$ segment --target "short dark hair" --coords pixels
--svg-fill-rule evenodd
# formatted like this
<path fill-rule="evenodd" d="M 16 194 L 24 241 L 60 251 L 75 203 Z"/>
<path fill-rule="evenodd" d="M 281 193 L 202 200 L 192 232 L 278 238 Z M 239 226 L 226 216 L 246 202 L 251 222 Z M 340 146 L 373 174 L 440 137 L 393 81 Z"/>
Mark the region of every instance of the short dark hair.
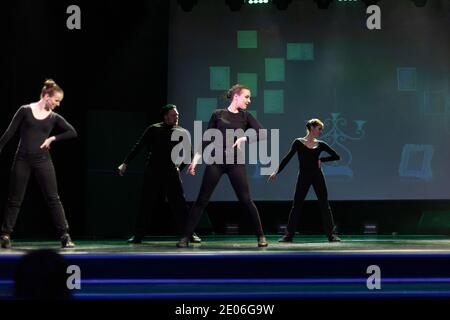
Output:
<path fill-rule="evenodd" d="M 306 124 L 307 134 L 313 128 L 311 127 L 315 127 L 319 126 L 324 127 L 324 125 L 322 121 L 320 119 L 314 118 L 315 119 L 310 119 Z"/>
<path fill-rule="evenodd" d="M 162 117 L 163 116 L 165 116 L 170 110 L 178 108 L 175 106 L 177 105 L 172 104 L 168 104 L 164 106 L 163 106 L 161 110 Z"/>

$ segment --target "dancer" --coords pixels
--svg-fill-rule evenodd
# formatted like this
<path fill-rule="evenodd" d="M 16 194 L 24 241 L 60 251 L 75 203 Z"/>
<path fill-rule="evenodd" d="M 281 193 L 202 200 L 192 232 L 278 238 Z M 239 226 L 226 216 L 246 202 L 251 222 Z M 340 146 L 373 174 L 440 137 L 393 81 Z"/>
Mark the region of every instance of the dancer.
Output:
<path fill-rule="evenodd" d="M 52 79 L 46 80 L 41 91 L 40 101 L 20 107 L 14 116 L 11 123 L 4 134 L 0 139 L 0 151 L 16 132 L 20 131 L 20 139 L 11 172 L 9 192 L 1 231 L 0 240 L 2 248 L 11 248 L 10 238 L 17 219 L 31 173 L 35 176 L 41 188 L 51 212 L 53 220 L 60 238 L 62 248 L 75 247 L 69 234 L 69 228 L 63 207 L 58 194 L 56 175 L 49 150 L 53 142 L 77 137 L 75 129 L 61 116 L 53 111 L 63 100 L 63 91 Z M 61 134 L 49 137 L 50 132 L 56 127 L 62 130 Z"/>
<path fill-rule="evenodd" d="M 299 215 L 305 198 L 311 185 L 313 186 L 318 199 L 325 231 L 330 242 L 337 242 L 341 240 L 336 234 L 335 226 L 331 210 L 328 201 L 327 189 L 323 173 L 321 169 L 321 163 L 326 162 L 340 160 L 339 156 L 329 145 L 322 141 L 316 139 L 321 133 L 324 127 L 323 123 L 318 119 L 311 119 L 306 123 L 307 135 L 302 138 L 295 139 L 288 154 L 283 159 L 280 164 L 278 169 L 269 177 L 269 181 L 275 180 L 277 176 L 284 168 L 296 152 L 299 159 L 299 171 L 294 200 L 285 234 L 278 242 L 292 242 L 296 230 L 298 226 Z M 322 151 L 326 151 L 329 155 L 328 157 L 319 157 Z"/>
<path fill-rule="evenodd" d="M 240 202 L 244 204 L 252 217 L 259 247 L 266 247 L 268 244 L 264 235 L 258 211 L 250 196 L 245 164 L 237 163 L 237 153 L 233 152 L 235 157 L 231 163 L 222 164 L 218 163 L 208 164 L 206 167 L 199 193 L 196 201 L 191 209 L 187 223 L 182 237 L 177 244 L 177 247 L 184 248 L 189 246 L 189 237 L 192 233 L 197 225 L 206 206 L 218 182 L 223 174 L 227 174 L 234 190 Z M 227 109 L 219 109 L 213 112 L 208 125 L 208 129 L 214 128 L 220 130 L 223 136 L 223 141 L 214 141 L 215 145 L 222 149 L 224 158 L 229 158 L 226 142 L 226 130 L 232 130 L 252 128 L 258 132 L 257 138 L 264 139 L 258 130 L 263 128 L 260 124 L 250 113 L 245 111 L 250 103 L 251 93 L 248 87 L 237 84 L 228 90 L 227 97 L 231 102 Z M 196 151 L 194 158 L 188 169 L 188 174 L 195 175 L 195 170 L 198 162 L 201 157 L 201 151 Z M 243 143 L 249 139 L 245 136 L 237 138 L 237 139 L 232 147 L 232 151 L 241 149 Z"/>
<path fill-rule="evenodd" d="M 147 147 L 149 153 L 147 157 L 141 203 L 136 223 L 134 236 L 129 239 L 127 243 L 138 244 L 142 243 L 149 222 L 150 214 L 157 206 L 161 202 L 167 197 L 170 208 L 175 215 L 175 221 L 178 233 L 181 233 L 187 218 L 188 210 L 180 177 L 180 172 L 187 165 L 183 163 L 178 166 L 172 161 L 171 154 L 173 148 L 179 141 L 171 141 L 173 131 L 188 132 L 178 125 L 179 117 L 179 113 L 176 106 L 172 104 L 168 104 L 162 108 L 162 112 L 163 122 L 153 124 L 148 127 L 118 169 L 121 176 L 123 176 L 129 164 L 144 147 Z M 197 235 L 192 234 L 190 240 L 199 244 L 201 240 Z"/>

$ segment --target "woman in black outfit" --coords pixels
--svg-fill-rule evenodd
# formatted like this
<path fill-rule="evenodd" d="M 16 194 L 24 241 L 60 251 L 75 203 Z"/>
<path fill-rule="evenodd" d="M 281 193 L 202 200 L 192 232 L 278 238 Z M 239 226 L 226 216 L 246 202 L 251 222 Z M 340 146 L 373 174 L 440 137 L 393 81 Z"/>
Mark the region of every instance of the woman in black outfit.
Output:
<path fill-rule="evenodd" d="M 0 139 L 0 151 L 16 132 L 20 131 L 20 141 L 15 156 L 11 172 L 9 192 L 0 237 L 1 248 L 11 248 L 10 236 L 13 231 L 31 173 L 35 176 L 42 190 L 52 215 L 63 248 L 74 247 L 68 232 L 69 228 L 61 202 L 58 194 L 56 177 L 54 168 L 49 151 L 52 142 L 77 137 L 76 131 L 63 117 L 53 111 L 59 105 L 63 98 L 63 90 L 52 80 L 46 80 L 39 101 L 20 107 L 6 131 Z M 49 137 L 50 132 L 56 127 L 62 130 L 61 134 Z"/>
<path fill-rule="evenodd" d="M 236 139 L 232 150 L 228 150 L 226 144 L 226 130 L 232 129 L 233 130 L 252 128 L 258 132 L 256 139 L 264 139 L 259 131 L 262 127 L 258 121 L 248 112 L 245 111 L 250 103 L 251 92 L 247 87 L 237 84 L 230 89 L 227 94 L 227 98 L 231 100 L 230 105 L 225 109 L 219 109 L 214 112 L 211 117 L 208 125 L 208 129 L 214 128 L 220 130 L 223 136 L 223 141 L 214 141 L 215 145 L 218 146 L 223 153 L 223 159 L 227 158 L 224 164 L 213 163 L 207 165 L 197 199 L 190 211 L 187 223 L 182 237 L 177 244 L 179 248 L 188 247 L 190 238 L 193 233 L 195 228 L 199 221 L 203 212 L 207 205 L 211 195 L 223 174 L 227 174 L 234 190 L 240 202 L 244 204 L 251 216 L 254 224 L 259 247 L 265 247 L 268 245 L 264 235 L 258 211 L 250 195 L 245 165 L 237 162 L 237 154 L 241 148 L 241 145 L 246 141 L 252 142 L 255 138 L 240 137 Z M 195 169 L 201 156 L 201 151 L 197 151 L 188 169 L 188 174 L 195 175 Z M 230 151 L 234 151 L 234 159 L 230 159 L 228 155 Z"/>
<path fill-rule="evenodd" d="M 321 169 L 321 163 L 331 161 L 340 160 L 339 156 L 329 145 L 322 141 L 316 139 L 322 132 L 324 125 L 319 119 L 311 119 L 306 123 L 307 135 L 303 138 L 299 138 L 295 139 L 288 154 L 283 159 L 280 164 L 278 169 L 269 177 L 269 181 L 275 180 L 277 176 L 284 168 L 293 156 L 297 153 L 300 167 L 296 187 L 293 205 L 289 217 L 288 225 L 285 234 L 278 242 L 292 242 L 296 230 L 298 226 L 299 215 L 305 198 L 311 185 L 312 185 L 317 196 L 324 226 L 325 231 L 329 241 L 334 242 L 341 241 L 336 234 L 335 226 L 331 210 L 328 201 L 327 189 L 323 173 Z M 327 157 L 320 157 L 321 151 L 325 151 L 330 155 Z"/>

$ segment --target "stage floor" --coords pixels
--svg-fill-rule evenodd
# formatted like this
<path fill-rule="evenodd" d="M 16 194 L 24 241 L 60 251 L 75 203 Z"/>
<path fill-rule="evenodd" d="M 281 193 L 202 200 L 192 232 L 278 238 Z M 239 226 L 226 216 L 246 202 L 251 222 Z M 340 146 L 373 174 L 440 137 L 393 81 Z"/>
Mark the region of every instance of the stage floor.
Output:
<path fill-rule="evenodd" d="M 74 240 L 76 247 L 71 249 L 59 249 L 59 241 L 47 241 L 13 240 L 13 249 L 0 249 L 0 256 L 11 255 L 21 255 L 31 250 L 46 248 L 58 249 L 61 254 L 156 254 L 243 254 L 307 253 L 393 253 L 397 254 L 402 253 L 450 253 L 450 237 L 442 236 L 342 236 L 342 242 L 336 243 L 329 243 L 324 236 L 297 236 L 293 243 L 277 243 L 280 236 L 276 235 L 267 236 L 270 245 L 266 248 L 257 248 L 255 236 L 202 236 L 202 244 L 193 244 L 188 248 L 179 249 L 175 247 L 176 239 L 172 237 L 147 237 L 142 244 L 127 244 L 125 239 L 121 240 Z"/>
<path fill-rule="evenodd" d="M 75 240 L 77 248 L 60 250 L 58 241 L 13 241 L 13 249 L 0 250 L 0 298 L 12 299 L 13 276 L 16 265 L 22 256 L 28 252 L 45 248 L 58 249 L 70 265 L 80 266 L 81 274 L 81 290 L 74 291 L 73 296 L 77 299 L 222 299 L 339 298 L 375 299 L 384 298 L 450 298 L 450 236 L 342 236 L 343 241 L 339 243 L 329 243 L 324 236 L 298 236 L 293 244 L 278 243 L 279 235 L 270 235 L 268 248 L 257 248 L 255 236 L 202 236 L 203 242 L 186 249 L 175 248 L 176 239 L 172 237 L 149 237 L 140 245 L 128 245 L 125 240 Z M 374 265 L 380 269 L 381 289 L 371 290 L 368 286 L 371 274 L 368 268 Z"/>

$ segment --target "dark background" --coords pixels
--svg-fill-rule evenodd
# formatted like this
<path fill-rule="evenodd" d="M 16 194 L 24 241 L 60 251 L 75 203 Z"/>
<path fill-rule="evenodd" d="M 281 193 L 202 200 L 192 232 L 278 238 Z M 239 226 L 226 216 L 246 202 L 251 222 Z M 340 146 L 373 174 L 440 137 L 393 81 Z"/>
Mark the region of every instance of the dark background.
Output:
<path fill-rule="evenodd" d="M 63 88 L 65 95 L 63 103 L 57 111 L 75 127 L 79 135 L 77 139 L 52 145 L 52 155 L 56 169 L 60 193 L 73 234 L 77 236 L 86 235 L 88 228 L 87 184 L 89 173 L 87 146 L 90 138 L 87 134 L 88 111 L 102 109 L 131 112 L 141 112 L 148 123 L 159 121 L 158 115 L 153 112 L 152 106 L 161 106 L 166 100 L 167 15 L 168 1 L 32 1 L 20 0 L 5 3 L 1 8 L 2 32 L 2 50 L 4 54 L 1 91 L 3 99 L 1 108 L 0 127 L 3 133 L 19 106 L 38 100 L 41 88 L 45 79 L 52 78 Z M 48 211 L 36 183 L 31 178 L 29 187 L 16 228 L 16 237 L 52 236 L 53 230 Z M 4 149 L 0 158 L 0 209 L 2 214 L 6 200 L 9 171 L 18 140 L 17 136 Z M 81 7 L 82 30 L 67 30 L 67 7 L 73 4 Z M 147 81 L 149 73 L 153 79 Z M 99 143 L 96 148 L 103 148 Z M 120 163 L 121 159 L 113 159 Z"/>
<path fill-rule="evenodd" d="M 52 146 L 52 153 L 57 173 L 60 194 L 75 238 L 125 237 L 131 233 L 139 199 L 143 168 L 143 155 L 133 163 L 128 175 L 120 179 L 114 171 L 147 124 L 159 121 L 159 107 L 167 102 L 168 37 L 169 23 L 169 1 L 31 1 L 19 0 L 2 4 L 1 14 L 2 60 L 0 127 L 2 134 L 18 107 L 38 100 L 41 87 L 45 79 L 52 78 L 66 91 L 64 101 L 57 111 L 77 129 L 79 135 L 76 139 Z M 365 222 L 377 222 L 379 233 L 448 233 L 446 215 L 439 217 L 439 212 L 449 211 L 449 200 L 410 200 L 405 201 L 335 201 L 331 203 L 340 231 L 344 233 L 361 233 Z M 54 237 L 54 231 L 48 211 L 35 181 L 31 179 L 16 229 L 15 238 Z M 200 232 L 225 232 L 227 223 L 241 224 L 240 233 L 251 233 L 246 216 L 239 203 L 215 202 L 208 207 L 209 217 L 202 222 Z M 290 201 L 257 201 L 264 227 L 269 232 L 277 232 L 279 223 L 284 223 L 289 212 Z M 0 157 L 0 217 L 6 202 L 9 171 L 18 140 L 16 136 L 4 149 Z M 316 202 L 312 201 L 306 204 L 300 231 L 306 233 L 322 233 Z M 149 232 L 156 234 L 173 234 L 171 218 L 165 206 L 156 213 Z M 81 7 L 82 30 L 67 30 L 66 25 L 66 8 L 73 3 Z M 433 212 L 441 228 L 424 229 L 418 224 L 425 211 Z M 117 156 L 98 163 L 91 159 L 92 151 L 99 155 L 105 147 L 114 148 Z M 105 131 L 101 121 L 105 111 L 116 125 Z"/>

